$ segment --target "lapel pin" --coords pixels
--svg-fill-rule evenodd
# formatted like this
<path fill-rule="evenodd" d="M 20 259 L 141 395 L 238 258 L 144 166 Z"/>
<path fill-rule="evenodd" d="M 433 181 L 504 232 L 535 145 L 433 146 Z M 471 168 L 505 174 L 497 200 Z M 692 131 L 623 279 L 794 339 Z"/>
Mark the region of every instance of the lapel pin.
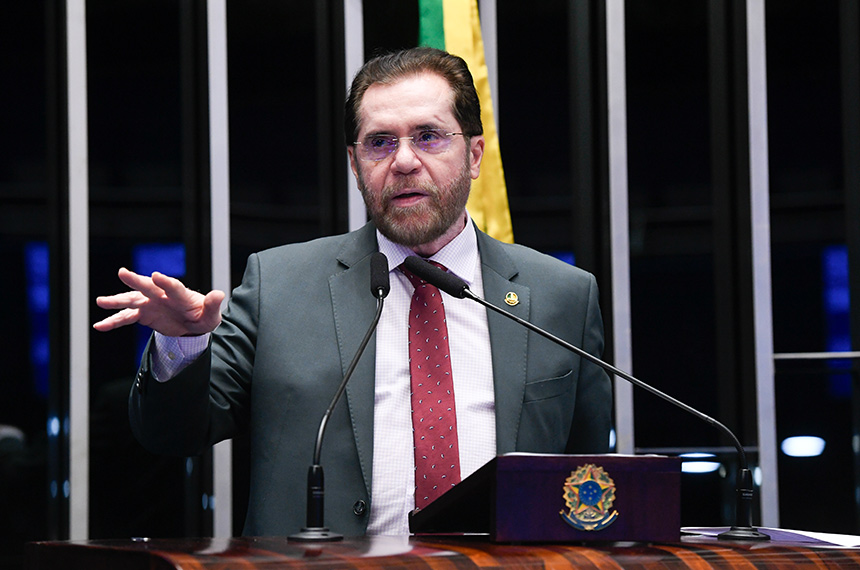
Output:
<path fill-rule="evenodd" d="M 516 306 L 519 302 L 517 294 L 513 292 L 509 292 L 505 295 L 504 302 L 510 306 Z"/>

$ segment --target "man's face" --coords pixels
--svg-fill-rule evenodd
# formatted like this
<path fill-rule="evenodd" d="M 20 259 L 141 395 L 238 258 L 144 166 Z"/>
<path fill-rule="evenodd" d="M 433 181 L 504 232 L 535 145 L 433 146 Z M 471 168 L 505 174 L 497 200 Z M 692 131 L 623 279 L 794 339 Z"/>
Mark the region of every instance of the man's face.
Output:
<path fill-rule="evenodd" d="M 446 244 L 463 229 L 465 222 L 465 207 L 472 179 L 478 176 L 484 141 L 482 136 L 470 137 L 454 136 L 447 151 L 432 155 L 417 148 L 408 140 L 401 140 L 397 149 L 378 162 L 360 160 L 354 147 L 349 147 L 350 162 L 369 213 L 376 226 L 386 237 L 426 255 L 431 255 Z M 426 73 L 402 79 L 390 85 L 374 84 L 365 93 L 359 111 L 360 128 L 357 140 L 362 141 L 368 135 L 392 135 L 398 137 L 409 137 L 420 131 L 432 130 L 444 133 L 461 132 L 452 110 L 453 94 L 446 80 L 436 74 Z"/>

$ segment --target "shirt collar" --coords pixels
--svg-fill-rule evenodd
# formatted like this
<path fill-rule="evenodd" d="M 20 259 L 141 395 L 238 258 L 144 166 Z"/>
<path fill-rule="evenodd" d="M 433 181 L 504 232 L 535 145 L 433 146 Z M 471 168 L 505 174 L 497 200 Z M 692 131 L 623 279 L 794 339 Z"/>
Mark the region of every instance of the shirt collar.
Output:
<path fill-rule="evenodd" d="M 438 262 L 470 285 L 474 284 L 478 256 L 477 235 L 468 212 L 465 228 L 451 241 L 428 259 Z M 409 255 L 416 255 L 410 248 L 394 242 L 383 235 L 376 229 L 379 251 L 388 258 L 389 271 L 395 270 Z"/>

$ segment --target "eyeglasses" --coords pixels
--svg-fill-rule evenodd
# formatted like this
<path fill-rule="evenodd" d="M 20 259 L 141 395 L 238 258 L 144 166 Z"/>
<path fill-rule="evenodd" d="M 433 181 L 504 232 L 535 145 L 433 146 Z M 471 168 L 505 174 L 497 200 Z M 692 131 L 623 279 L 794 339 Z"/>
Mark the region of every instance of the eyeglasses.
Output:
<path fill-rule="evenodd" d="M 448 150 L 454 136 L 466 136 L 462 133 L 450 133 L 434 130 L 423 130 L 407 137 L 397 137 L 393 135 L 377 134 L 365 136 L 364 140 L 355 142 L 357 155 L 361 160 L 377 162 L 384 159 L 396 151 L 399 147 L 401 140 L 409 140 L 415 148 L 429 154 L 439 154 Z"/>

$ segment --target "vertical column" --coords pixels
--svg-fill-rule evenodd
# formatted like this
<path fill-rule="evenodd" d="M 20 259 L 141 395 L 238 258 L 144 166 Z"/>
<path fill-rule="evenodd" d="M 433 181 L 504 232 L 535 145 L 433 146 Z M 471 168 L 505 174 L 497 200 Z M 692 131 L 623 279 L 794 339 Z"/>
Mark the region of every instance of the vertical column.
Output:
<path fill-rule="evenodd" d="M 484 47 L 484 57 L 488 72 L 488 81 L 493 99 L 494 115 L 496 119 L 496 131 L 499 131 L 498 119 L 500 112 L 498 81 L 498 52 L 497 29 L 497 0 L 479 0 L 479 10 L 482 40 Z"/>
<path fill-rule="evenodd" d="M 860 4 L 855 0 L 840 0 L 839 5 L 841 76 L 843 167 L 846 239 L 849 271 L 850 327 L 853 351 L 856 355 L 860 349 L 860 226 L 857 222 L 860 218 Z M 860 517 L 860 447 L 856 443 L 853 448 L 853 457 L 856 517 Z M 860 392 L 855 381 L 852 398 L 854 441 L 860 443 Z M 851 368 L 854 378 L 860 378 L 860 358 L 854 357 Z"/>
<path fill-rule="evenodd" d="M 597 250 L 595 246 L 595 226 L 604 224 L 595 224 L 597 199 L 605 189 L 598 185 L 597 171 L 600 157 L 606 157 L 605 141 L 597 141 L 595 125 L 606 117 L 595 93 L 606 91 L 598 86 L 601 81 L 595 77 L 600 66 L 599 59 L 606 52 L 595 48 L 596 41 L 592 31 L 593 19 L 593 7 L 591 2 L 573 2 L 568 5 L 568 75 L 570 79 L 570 121 L 571 147 L 570 164 L 572 199 L 572 210 L 570 235 L 577 265 L 595 273 L 599 284 L 604 284 L 604 276 L 600 274 Z M 607 346 L 612 346 L 611 342 L 607 339 Z M 605 18 L 600 20 L 605 26 Z M 607 276 L 605 283 L 610 283 Z"/>
<path fill-rule="evenodd" d="M 761 489 L 762 525 L 776 527 L 779 523 L 777 456 L 775 414 L 770 232 L 767 108 L 765 28 L 765 0 L 746 0 L 749 128 L 750 197 L 752 249 L 754 330 L 759 460 L 763 475 Z"/>
<path fill-rule="evenodd" d="M 628 372 L 632 372 L 632 360 L 630 284 L 627 147 L 626 84 L 625 0 L 606 0 L 607 81 L 609 160 L 611 276 L 612 299 L 614 362 L 615 366 Z M 620 453 L 634 453 L 633 398 L 633 386 L 622 379 L 615 379 L 615 412 L 616 450 Z"/>
<path fill-rule="evenodd" d="M 209 119 L 211 222 L 211 259 L 213 288 L 229 293 L 231 289 L 230 251 L 229 145 L 226 0 L 207 0 L 207 33 L 209 92 Z M 214 536 L 219 537 L 232 537 L 232 441 L 226 440 L 213 447 L 213 458 Z"/>
<path fill-rule="evenodd" d="M 69 363 L 69 416 L 63 427 L 69 433 L 69 479 L 63 483 L 63 493 L 69 497 L 69 537 L 74 540 L 87 538 L 89 521 L 89 362 L 89 309 L 88 139 L 86 44 L 86 0 L 66 0 L 68 143 L 68 249 Z"/>
<path fill-rule="evenodd" d="M 350 86 L 352 79 L 364 62 L 363 0 L 344 0 L 345 60 L 345 79 L 347 92 Z M 363 226 L 367 220 L 364 202 L 361 196 L 347 160 L 348 214 L 348 224 L 350 232 Z"/>

